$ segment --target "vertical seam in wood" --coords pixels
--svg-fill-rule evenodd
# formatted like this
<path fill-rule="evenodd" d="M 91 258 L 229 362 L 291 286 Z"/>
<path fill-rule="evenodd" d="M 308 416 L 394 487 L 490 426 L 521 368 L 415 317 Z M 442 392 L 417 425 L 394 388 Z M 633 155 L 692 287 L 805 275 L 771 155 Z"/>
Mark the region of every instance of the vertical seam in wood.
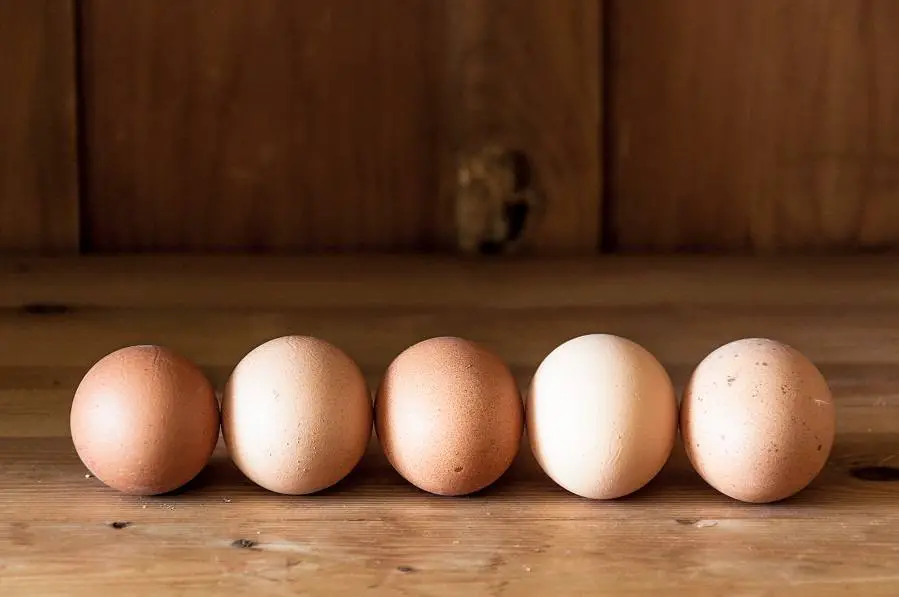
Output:
<path fill-rule="evenodd" d="M 600 73 L 598 73 L 600 88 L 599 93 L 601 104 L 600 110 L 599 169 L 601 178 L 600 182 L 599 229 L 598 250 L 602 253 L 612 253 L 616 251 L 617 241 L 615 225 L 614 203 L 617 199 L 614 195 L 615 165 L 614 152 L 614 104 L 613 61 L 614 47 L 613 43 L 614 11 L 614 0 L 599 0 L 601 4 L 599 12 L 600 17 L 599 31 Z"/>
<path fill-rule="evenodd" d="M 439 106 L 437 123 L 439 128 L 437 147 L 439 165 L 438 178 L 438 204 L 436 212 L 435 233 L 437 249 L 451 251 L 456 249 L 455 229 L 450 223 L 453 219 L 456 173 L 456 160 L 459 149 L 460 123 L 465 108 L 460 105 L 463 95 L 460 89 L 460 45 L 457 14 L 462 8 L 459 3 L 443 2 L 442 6 L 441 32 L 442 38 L 440 60 L 438 64 L 439 71 L 437 101 Z"/>
<path fill-rule="evenodd" d="M 89 171 L 88 164 L 89 155 L 86 134 L 86 98 L 83 52 L 83 0 L 71 0 L 74 51 L 73 52 L 74 67 L 75 103 L 75 153 L 77 182 L 76 187 L 77 196 L 76 200 L 78 228 L 77 234 L 76 251 L 80 253 L 89 251 L 91 247 L 91 237 L 88 219 L 85 217 L 88 198 L 90 190 L 88 176 Z"/>

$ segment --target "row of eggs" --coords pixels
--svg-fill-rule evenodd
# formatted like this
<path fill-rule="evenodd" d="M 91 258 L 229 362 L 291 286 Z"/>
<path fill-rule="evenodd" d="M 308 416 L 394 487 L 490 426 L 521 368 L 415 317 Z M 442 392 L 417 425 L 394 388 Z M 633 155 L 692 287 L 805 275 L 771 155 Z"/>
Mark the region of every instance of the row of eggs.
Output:
<path fill-rule="evenodd" d="M 239 362 L 225 385 L 220 406 L 212 386 L 196 364 L 165 347 L 147 345 L 122 348 L 102 358 L 85 374 L 74 396 L 70 420 L 75 451 L 90 472 L 108 486 L 129 494 L 150 495 L 173 491 L 194 478 L 209 461 L 221 431 L 231 459 L 250 480 L 273 492 L 295 495 L 319 492 L 346 477 L 362 459 L 374 428 L 388 461 L 402 477 L 422 490 L 441 495 L 466 495 L 487 487 L 504 474 L 517 454 L 525 430 L 538 464 L 553 481 L 574 494 L 593 499 L 615 499 L 633 493 L 653 479 L 670 458 L 679 428 L 690 462 L 707 483 L 732 498 L 755 503 L 783 500 L 804 488 L 823 470 L 834 440 L 835 416 L 830 389 L 818 369 L 794 348 L 773 340 L 754 338 L 733 341 L 714 350 L 693 371 L 679 404 L 668 372 L 651 353 L 631 340 L 608 334 L 588 334 L 571 339 L 550 352 L 536 370 L 524 400 L 509 368 L 496 354 L 478 343 L 455 337 L 433 337 L 409 347 L 391 362 L 373 400 L 361 370 L 345 352 L 324 340 L 305 336 L 285 336 L 260 344 Z"/>

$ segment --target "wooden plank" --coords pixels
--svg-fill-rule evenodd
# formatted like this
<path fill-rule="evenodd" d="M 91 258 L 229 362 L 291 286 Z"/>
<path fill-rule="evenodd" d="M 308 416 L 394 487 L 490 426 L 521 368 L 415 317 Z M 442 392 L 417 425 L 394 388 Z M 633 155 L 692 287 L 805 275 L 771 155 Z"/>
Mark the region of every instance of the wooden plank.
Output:
<path fill-rule="evenodd" d="M 470 260 L 433 256 L 154 256 L 97 256 L 70 258 L 0 260 L 0 308 L 50 316 L 61 311 L 103 308 L 156 309 L 228 309 L 272 311 L 308 309 L 387 310 L 446 309 L 500 309 L 504 310 L 578 308 L 667 308 L 674 312 L 683 308 L 723 307 L 728 308 L 849 308 L 899 309 L 899 270 L 892 256 L 810 258 L 676 257 L 619 256 L 596 259 L 550 259 Z"/>
<path fill-rule="evenodd" d="M 271 338 L 290 333 L 313 335 L 337 344 L 369 370 L 377 370 L 410 345 L 431 336 L 456 335 L 486 344 L 515 367 L 535 366 L 559 343 L 587 332 L 615 333 L 641 343 L 667 365 L 694 365 L 717 346 L 742 337 L 771 337 L 793 345 L 819 364 L 899 364 L 899 314 L 893 309 L 816 309 L 808 307 L 782 309 L 662 308 L 587 308 L 502 310 L 484 309 L 370 309 L 320 309 L 260 311 L 183 309 L 179 310 L 85 310 L 56 315 L 35 315 L 0 310 L 0 367 L 39 367 L 48 363 L 68 367 L 86 367 L 113 350 L 127 345 L 155 343 L 168 345 L 205 366 L 230 367 L 255 346 Z"/>
<path fill-rule="evenodd" d="M 590 594 L 597 585 L 614 595 L 747 596 L 787 593 L 801 597 L 859 594 L 890 597 L 899 592 L 899 415 L 897 275 L 887 259 L 746 261 L 739 259 L 611 259 L 602 269 L 590 261 L 511 261 L 508 267 L 443 259 L 236 259 L 93 258 L 7 261 L 0 271 L 0 489 L 0 578 L 7 594 L 127 595 L 206 595 L 224 590 L 235 596 L 279 593 L 477 595 Z M 622 500 L 596 503 L 567 494 L 540 471 L 525 441 L 509 473 L 487 490 L 466 498 L 442 498 L 417 491 L 391 469 L 374 438 L 360 466 L 337 487 L 312 497 L 280 496 L 264 491 L 240 475 L 221 444 L 207 469 L 181 492 L 150 498 L 122 496 L 88 475 L 68 439 L 68 409 L 75 385 L 94 358 L 123 343 L 163 340 L 200 361 L 219 387 L 238 358 L 262 338 L 295 331 L 331 337 L 359 359 L 373 388 L 389 359 L 414 339 L 438 333 L 462 333 L 491 344 L 513 365 L 520 387 L 526 388 L 536 363 L 557 342 L 573 334 L 596 330 L 623 333 L 643 342 L 665 362 L 679 391 L 695 363 L 716 343 L 744 334 L 769 334 L 793 341 L 820 365 L 835 395 L 838 435 L 829 464 L 811 486 L 794 498 L 774 505 L 742 505 L 712 490 L 693 472 L 680 445 L 660 475 L 646 488 Z"/>
<path fill-rule="evenodd" d="M 0 389 L 0 437 L 70 437 L 69 415 L 75 388 L 55 389 L 32 389 Z"/>
<path fill-rule="evenodd" d="M 443 238 L 452 238 L 465 249 L 483 242 L 517 247 L 518 242 L 503 243 L 504 233 L 493 233 L 492 223 L 503 216 L 502 203 L 523 203 L 529 207 L 521 244 L 538 253 L 588 253 L 598 250 L 601 213 L 601 127 L 600 58 L 601 36 L 600 2 L 596 0 L 563 0 L 551 3 L 540 0 L 462 0 L 446 3 L 446 61 L 444 103 L 445 125 L 443 195 L 445 199 Z M 527 176 L 518 176 L 521 186 L 510 199 L 505 192 L 508 169 L 496 165 L 494 149 L 521 152 L 529 165 Z M 454 207 L 464 209 L 454 216 Z"/>
<path fill-rule="evenodd" d="M 87 595 L 204 595 L 225 585 L 230 595 L 326 590 L 331 595 L 386 594 L 458 594 L 539 596 L 554 592 L 589 594 L 597 585 L 617 595 L 754 595 L 775 593 L 804 597 L 855 594 L 891 596 L 899 586 L 899 541 L 893 528 L 899 523 L 899 484 L 865 479 L 865 471 L 897 452 L 895 435 L 850 434 L 842 436 L 824 473 L 797 498 L 772 506 L 741 505 L 710 489 L 692 472 L 680 448 L 656 480 L 632 497 L 600 504 L 574 497 L 552 484 L 525 450 L 502 481 L 476 496 L 456 499 L 424 495 L 395 475 L 374 443 L 358 469 L 338 487 L 311 497 L 273 495 L 248 482 L 230 463 L 221 447 L 204 473 L 183 492 L 149 499 L 119 495 L 86 476 L 67 439 L 0 439 L 0 551 L 5 589 L 13 593 Z"/>
<path fill-rule="evenodd" d="M 761 251 L 871 249 L 899 246 L 899 86 L 893 59 L 899 49 L 899 4 L 891 0 L 744 0 L 722 3 L 699 0 L 612 0 L 610 75 L 612 98 L 611 188 L 613 245 L 622 250 L 752 250 Z"/>
<path fill-rule="evenodd" d="M 424 337 L 446 334 L 461 335 L 491 345 L 514 367 L 534 367 L 555 345 L 576 335 L 593 332 L 617 333 L 643 344 L 669 366 L 693 366 L 714 347 L 742 336 L 770 336 L 792 344 L 820 364 L 896 364 L 899 341 L 899 273 L 890 259 L 799 260 L 750 261 L 739 259 L 640 259 L 511 261 L 506 265 L 420 258 L 265 258 L 247 259 L 205 258 L 88 258 L 75 260 L 25 260 L 0 266 L 0 367 L 34 369 L 48 366 L 82 368 L 119 346 L 151 342 L 167 344 L 210 368 L 229 368 L 257 343 L 287 333 L 315 334 L 343 346 L 368 372 L 377 373 L 400 351 Z"/>
<path fill-rule="evenodd" d="M 78 169 L 76 143 L 76 114 L 74 24 L 73 6 L 71 0 L 7 0 L 0 3 L 0 76 L 4 90 L 0 95 L 0 236 L 0 252 L 57 254 L 77 251 L 79 246 L 79 216 Z"/>
<path fill-rule="evenodd" d="M 436 196 L 438 187 L 437 128 L 442 4 L 407 0 L 372 3 L 343 0 L 201 0 L 189 3 L 176 0 L 86 0 L 82 1 L 86 134 L 89 194 L 85 202 L 90 248 L 102 251 L 161 250 L 347 250 L 428 248 L 436 222 Z"/>

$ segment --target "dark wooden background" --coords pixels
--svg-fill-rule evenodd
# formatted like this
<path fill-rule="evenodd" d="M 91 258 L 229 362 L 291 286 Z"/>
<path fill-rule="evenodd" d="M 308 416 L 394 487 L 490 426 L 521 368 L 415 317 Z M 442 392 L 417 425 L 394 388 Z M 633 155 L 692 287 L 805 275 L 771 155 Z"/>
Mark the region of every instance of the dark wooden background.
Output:
<path fill-rule="evenodd" d="M 523 152 L 540 184 L 543 206 L 523 245 L 539 253 L 878 250 L 899 246 L 899 2 L 892 0 L 434 0 L 0 0 L 0 251 L 18 253 L 173 251 L 424 251 L 454 248 L 459 160 L 492 145 Z"/>

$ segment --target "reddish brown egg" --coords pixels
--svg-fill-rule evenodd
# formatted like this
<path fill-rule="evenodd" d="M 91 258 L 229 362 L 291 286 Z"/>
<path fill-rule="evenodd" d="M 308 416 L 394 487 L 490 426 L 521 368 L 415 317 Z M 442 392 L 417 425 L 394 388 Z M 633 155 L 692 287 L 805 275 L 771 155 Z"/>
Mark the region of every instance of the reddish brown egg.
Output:
<path fill-rule="evenodd" d="M 206 465 L 214 449 L 219 433 L 219 411 L 213 388 L 200 369 L 186 358 L 164 347 L 146 345 L 123 348 L 103 357 L 86 374 L 76 390 L 70 414 L 72 439 L 77 453 L 90 472 L 108 486 L 128 494 L 145 495 L 161 494 L 180 488 L 196 476 Z"/>
<path fill-rule="evenodd" d="M 421 489 L 439 495 L 461 495 L 475 492 L 495 482 L 510 466 L 519 449 L 523 428 L 523 403 L 514 378 L 506 364 L 499 357 L 482 346 L 460 338 L 441 337 L 423 341 L 405 350 L 389 365 L 377 395 L 375 405 L 376 430 L 383 449 L 392 466 L 407 480 Z"/>

